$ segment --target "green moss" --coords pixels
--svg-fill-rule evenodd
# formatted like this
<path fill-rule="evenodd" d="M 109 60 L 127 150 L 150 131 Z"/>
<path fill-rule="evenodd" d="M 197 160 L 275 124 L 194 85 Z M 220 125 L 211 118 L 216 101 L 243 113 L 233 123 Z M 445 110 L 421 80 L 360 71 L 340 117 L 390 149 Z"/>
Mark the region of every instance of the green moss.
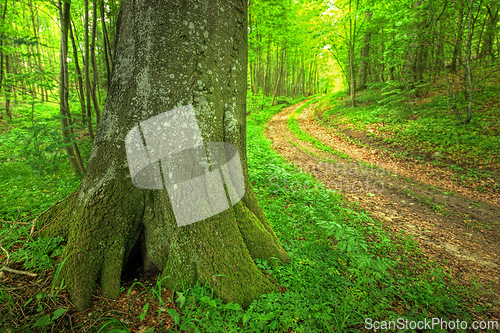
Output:
<path fill-rule="evenodd" d="M 273 257 L 280 259 L 283 262 L 288 262 L 288 257 L 281 245 L 274 235 L 269 233 L 258 218 L 245 206 L 241 202 L 234 206 L 234 208 L 237 213 L 237 224 L 247 248 L 253 259 L 269 259 Z"/>

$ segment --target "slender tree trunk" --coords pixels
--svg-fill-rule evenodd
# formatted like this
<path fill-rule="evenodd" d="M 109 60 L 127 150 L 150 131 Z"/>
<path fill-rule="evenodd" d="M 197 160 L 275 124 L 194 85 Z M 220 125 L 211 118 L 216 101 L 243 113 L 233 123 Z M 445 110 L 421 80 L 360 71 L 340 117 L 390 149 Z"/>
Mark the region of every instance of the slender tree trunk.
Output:
<path fill-rule="evenodd" d="M 111 57 L 111 48 L 109 44 L 108 32 L 107 32 L 105 16 L 104 0 L 100 0 L 100 4 L 101 20 L 103 38 L 104 50 L 104 56 L 106 67 L 107 81 L 106 83 L 107 89 L 108 91 L 111 83 L 111 66 L 112 62 Z"/>
<path fill-rule="evenodd" d="M 356 24 L 357 20 L 352 18 L 353 15 L 351 5 L 351 0 L 349 0 L 349 56 L 350 84 L 349 82 L 351 102 L 351 107 L 355 107 L 356 88 L 355 77 L 355 67 L 354 69 L 355 63 L 354 57 L 356 34 Z M 358 0 L 356 2 L 356 13 L 358 8 Z"/>
<path fill-rule="evenodd" d="M 97 97 L 97 89 L 99 89 L 98 82 L 98 70 L 96 61 L 95 50 L 95 46 L 97 26 L 97 0 L 93 0 L 93 16 L 92 31 L 90 53 L 91 51 L 92 73 L 93 73 L 92 86 L 91 90 L 94 109 L 96 116 L 96 121 L 99 125 L 101 117 L 101 114 L 99 106 L 99 101 Z"/>
<path fill-rule="evenodd" d="M 264 89 L 264 93 L 265 97 L 270 95 L 271 79 L 271 42 L 270 39 L 267 45 L 267 49 L 266 68 L 265 72 Z"/>
<path fill-rule="evenodd" d="M 442 62 L 442 69 L 444 73 L 446 81 L 447 93 L 447 102 L 448 110 L 456 110 L 456 99 L 454 94 L 451 88 L 448 71 L 445 64 L 444 47 L 443 49 L 441 39 L 437 31 L 437 27 L 436 20 L 434 13 L 435 11 L 433 5 L 432 0 L 429 0 L 429 6 L 431 14 L 432 21 L 433 27 L 433 32 L 440 52 L 439 56 Z"/>
<path fill-rule="evenodd" d="M 482 47 L 481 46 L 483 42 L 483 34 L 484 34 L 488 19 L 486 17 L 483 21 L 483 23 L 480 31 L 479 36 L 477 39 L 476 55 L 476 59 L 479 59 L 481 54 Z M 473 25 L 475 25 L 476 21 L 480 14 L 482 10 L 481 5 L 481 1 L 478 9 L 478 12 L 475 19 L 473 19 Z"/>
<path fill-rule="evenodd" d="M 4 40 L 4 33 L 3 28 L 0 32 L 0 90 L 1 92 L 4 76 L 4 58 L 5 58 L 3 50 Z M 3 24 L 5 21 L 8 5 L 8 0 L 5 0 L 5 3 L 3 8 L 2 19 Z"/>
<path fill-rule="evenodd" d="M 76 43 L 73 32 L 73 25 L 70 21 L 70 27 L 69 29 L 71 42 L 72 44 L 73 56 L 75 64 L 75 69 L 77 78 L 78 86 L 78 91 L 81 109 L 82 122 L 86 123 L 85 122 L 86 107 L 85 102 L 85 91 L 83 81 L 83 76 L 80 68 L 79 61 L 78 49 Z"/>
<path fill-rule="evenodd" d="M 60 47 L 60 61 L 59 84 L 59 99 L 62 133 L 65 144 L 65 149 L 69 159 L 70 164 L 75 174 L 81 174 L 85 172 L 84 166 L 70 125 L 72 125 L 69 109 L 69 103 L 68 99 L 69 91 L 69 86 L 67 60 L 68 32 L 70 17 L 70 1 L 62 3 L 62 0 L 58 0 L 61 30 Z"/>
<path fill-rule="evenodd" d="M 10 55 L 6 55 L 5 58 L 5 82 L 4 86 L 5 96 L 5 110 L 6 114 L 9 119 L 12 119 L 11 101 L 12 91 L 12 83 L 9 77 L 10 75 L 10 65 L 9 63 Z"/>
<path fill-rule="evenodd" d="M 494 4 L 496 5 L 486 5 L 488 15 L 484 40 L 482 47 L 480 56 L 483 57 L 490 56 L 493 61 L 495 60 L 495 55 L 493 51 L 493 46 L 497 32 L 498 28 L 499 15 L 500 5 Z"/>
<path fill-rule="evenodd" d="M 471 50 L 473 30 L 473 22 L 472 24 L 473 16 L 473 8 L 474 0 L 470 0 L 469 16 L 468 25 L 468 38 L 466 48 L 466 81 L 468 97 L 467 116 L 463 123 L 468 124 L 472 117 L 473 95 L 472 71 L 471 66 Z"/>
<path fill-rule="evenodd" d="M 457 61 L 459 65 L 460 63 L 460 59 L 462 50 L 463 38 L 463 31 L 464 27 L 463 22 L 464 9 L 464 5 L 461 5 L 460 9 L 459 10 L 457 22 L 457 32 L 455 41 L 454 46 L 452 59 L 451 66 L 451 70 L 454 74 L 455 73 L 457 69 Z"/>
<path fill-rule="evenodd" d="M 90 0 L 85 0 L 84 28 L 84 61 L 85 83 L 85 95 L 86 99 L 87 119 L 87 125 L 89 134 L 91 138 L 95 138 L 94 137 L 92 126 L 92 109 L 91 94 L 90 71 L 90 61 L 89 38 L 89 8 L 88 1 Z"/>
<path fill-rule="evenodd" d="M 37 58 L 36 56 L 35 58 L 35 62 L 39 70 L 38 78 L 37 82 L 42 82 L 43 80 L 43 75 L 44 69 L 43 71 L 42 57 L 40 49 L 40 42 L 38 38 L 37 25 L 35 21 L 36 10 L 33 7 L 32 1 L 28 1 L 28 6 L 30 10 L 32 26 L 33 26 L 33 35 L 36 41 Z M 41 88 L 41 100 L 43 103 L 44 99 L 43 88 Z M 37 98 L 36 97 L 36 85 L 32 88 L 34 89 L 34 93 L 33 97 Z"/>
<path fill-rule="evenodd" d="M 360 56 L 360 65 L 358 71 L 358 77 L 356 81 L 356 90 L 360 91 L 366 88 L 367 79 L 369 62 L 370 50 L 371 32 L 370 27 L 368 27 L 363 37 L 362 46 Z M 372 16 L 372 11 L 367 11 L 365 14 L 365 20 L 369 26 L 369 22 Z"/>

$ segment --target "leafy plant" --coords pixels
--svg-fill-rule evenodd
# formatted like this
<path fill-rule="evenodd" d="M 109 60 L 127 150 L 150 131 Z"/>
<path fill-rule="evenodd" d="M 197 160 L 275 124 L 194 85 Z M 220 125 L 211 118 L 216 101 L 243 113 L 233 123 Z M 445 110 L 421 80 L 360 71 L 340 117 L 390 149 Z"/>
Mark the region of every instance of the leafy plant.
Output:
<path fill-rule="evenodd" d="M 56 325 L 56 321 L 64 315 L 68 310 L 68 309 L 63 308 L 59 308 L 52 313 L 54 314 L 49 315 L 45 315 L 41 317 L 33 324 L 33 328 L 38 328 L 43 332 L 47 332 L 47 326 L 51 325 L 50 326 L 50 332 L 54 332 Z"/>
<path fill-rule="evenodd" d="M 23 242 L 23 246 L 18 251 L 13 253 L 11 257 L 14 262 L 24 262 L 25 269 L 33 271 L 42 271 L 54 267 L 55 261 L 54 259 L 60 255 L 62 250 L 62 244 L 64 240 L 61 236 L 59 236 L 52 238 L 41 238 L 33 239 L 28 235 L 29 241 Z"/>

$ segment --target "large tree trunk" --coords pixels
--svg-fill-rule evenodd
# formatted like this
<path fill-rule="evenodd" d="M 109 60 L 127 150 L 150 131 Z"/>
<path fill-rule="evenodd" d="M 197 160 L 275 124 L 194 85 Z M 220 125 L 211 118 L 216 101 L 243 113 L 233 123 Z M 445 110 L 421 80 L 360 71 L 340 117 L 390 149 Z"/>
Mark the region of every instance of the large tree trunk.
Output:
<path fill-rule="evenodd" d="M 186 1 L 146 0 L 122 0 L 115 60 L 111 85 L 84 179 L 76 196 L 57 208 L 68 212 L 44 229 L 46 234 L 61 233 L 69 238 L 64 253 L 69 256 L 62 270 L 73 303 L 81 310 L 89 307 L 92 293 L 99 281 L 104 297 L 115 298 L 119 296 L 121 275 L 133 248 L 142 249 L 144 266 L 159 268 L 164 284 L 174 290 L 199 282 L 211 286 L 217 295 L 228 301 L 232 300 L 247 305 L 262 294 L 276 289 L 256 266 L 253 259 L 276 257 L 286 262 L 288 258 L 257 202 L 249 183 L 246 159 L 245 119 L 247 72 L 246 1 L 236 0 Z M 238 148 L 242 164 L 245 183 L 245 194 L 242 200 L 227 210 L 205 220 L 181 227 L 177 226 L 167 192 L 163 190 L 145 190 L 133 186 L 128 167 L 125 148 L 125 137 L 130 130 L 146 119 L 189 104 L 193 105 L 204 142 L 230 142 Z"/>

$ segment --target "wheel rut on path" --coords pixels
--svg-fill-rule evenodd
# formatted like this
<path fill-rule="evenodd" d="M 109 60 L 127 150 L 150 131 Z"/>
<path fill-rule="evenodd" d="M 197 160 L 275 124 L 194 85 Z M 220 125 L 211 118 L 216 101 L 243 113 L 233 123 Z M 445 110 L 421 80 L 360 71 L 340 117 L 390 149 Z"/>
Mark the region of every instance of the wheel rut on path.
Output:
<path fill-rule="evenodd" d="M 403 231 L 415 237 L 423 254 L 430 259 L 436 260 L 451 270 L 452 275 L 461 283 L 468 285 L 475 279 L 492 288 L 493 292 L 490 297 L 500 300 L 500 198 L 472 192 L 468 189 L 463 189 L 443 178 L 446 174 L 446 170 L 437 170 L 431 166 L 414 164 L 389 158 L 387 154 L 371 147 L 355 145 L 340 134 L 321 125 L 314 119 L 312 111 L 314 104 L 304 109 L 297 117 L 300 128 L 319 141 L 337 151 L 349 155 L 349 159 L 316 148 L 310 143 L 302 141 L 288 129 L 288 117 L 307 101 L 286 108 L 271 118 L 267 130 L 267 135 L 272 141 L 273 149 L 303 170 L 309 173 L 332 190 L 340 191 L 349 202 L 356 202 L 376 219 L 381 220 L 385 227 L 397 232 Z"/>

